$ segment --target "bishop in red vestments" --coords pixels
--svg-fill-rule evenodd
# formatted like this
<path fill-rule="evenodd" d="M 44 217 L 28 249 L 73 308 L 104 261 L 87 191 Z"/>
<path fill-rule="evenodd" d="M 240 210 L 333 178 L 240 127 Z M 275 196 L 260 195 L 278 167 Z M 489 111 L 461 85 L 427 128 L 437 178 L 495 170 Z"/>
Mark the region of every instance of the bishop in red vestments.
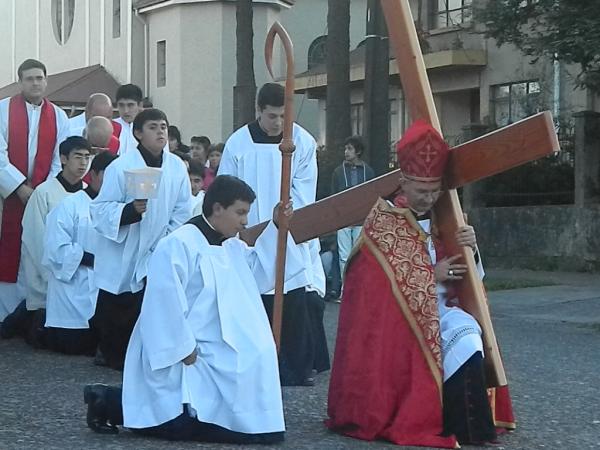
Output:
<path fill-rule="evenodd" d="M 418 120 L 405 134 L 397 146 L 399 164 L 402 172 L 399 191 L 389 200 L 379 199 L 367 217 L 360 237 L 350 257 L 346 271 L 335 353 L 328 398 L 328 427 L 336 432 L 364 440 L 384 439 L 400 445 L 408 445 L 453 448 L 459 444 L 480 444 L 496 441 L 497 431 L 515 428 L 507 387 L 487 390 L 483 368 L 483 348 L 480 328 L 475 319 L 460 308 L 452 285 L 464 275 L 466 267 L 457 256 L 446 255 L 436 236 L 435 219 L 430 212 L 442 191 L 442 177 L 450 150 L 436 130 L 424 122 Z M 467 226 L 458 230 L 456 238 L 459 245 L 472 247 L 482 276 L 484 271 L 480 264 L 473 227 Z"/>

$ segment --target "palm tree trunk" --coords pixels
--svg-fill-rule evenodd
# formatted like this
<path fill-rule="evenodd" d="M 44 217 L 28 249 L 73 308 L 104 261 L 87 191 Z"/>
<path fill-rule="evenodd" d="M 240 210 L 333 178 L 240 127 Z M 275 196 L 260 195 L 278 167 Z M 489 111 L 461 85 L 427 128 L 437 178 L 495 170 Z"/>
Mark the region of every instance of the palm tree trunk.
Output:
<path fill-rule="evenodd" d="M 373 168 L 377 176 L 389 171 L 390 126 L 389 87 L 389 46 L 385 21 L 380 5 L 380 0 L 368 0 L 367 40 L 365 44 L 365 54 L 364 127 L 363 133 L 366 146 L 366 153 L 365 158 Z"/>
<path fill-rule="evenodd" d="M 326 120 L 326 145 L 329 156 L 328 160 L 338 166 L 343 160 L 343 141 L 352 133 L 351 122 L 351 116 L 349 66 L 349 40 L 350 2 L 346 0 L 328 0 L 328 13 L 327 20 L 328 28 L 326 65 L 327 73 Z"/>
<path fill-rule="evenodd" d="M 253 31 L 253 19 L 252 0 L 236 0 L 236 60 L 237 66 L 236 85 L 234 88 L 234 130 L 254 120 L 255 118 L 255 107 L 256 85 L 254 72 Z"/>

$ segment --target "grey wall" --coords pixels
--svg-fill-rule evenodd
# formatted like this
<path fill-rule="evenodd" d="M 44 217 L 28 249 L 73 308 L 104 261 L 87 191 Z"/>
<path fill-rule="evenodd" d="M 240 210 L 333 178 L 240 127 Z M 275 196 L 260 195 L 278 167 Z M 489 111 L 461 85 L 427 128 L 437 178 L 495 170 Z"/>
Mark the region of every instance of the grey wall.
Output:
<path fill-rule="evenodd" d="M 543 270 L 600 271 L 600 205 L 595 205 L 584 208 L 568 205 L 566 206 L 538 206 L 524 207 L 478 208 L 469 211 L 469 220 L 476 230 L 484 264 L 493 267 L 518 267 Z"/>

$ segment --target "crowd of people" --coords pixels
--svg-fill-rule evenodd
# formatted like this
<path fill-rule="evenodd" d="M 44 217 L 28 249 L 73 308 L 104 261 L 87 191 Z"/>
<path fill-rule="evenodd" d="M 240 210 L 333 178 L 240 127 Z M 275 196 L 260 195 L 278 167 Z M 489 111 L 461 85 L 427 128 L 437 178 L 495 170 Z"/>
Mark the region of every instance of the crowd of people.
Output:
<path fill-rule="evenodd" d="M 515 428 L 507 389 L 495 391 L 493 403 L 485 382 L 481 330 L 474 318 L 459 308 L 452 286 L 467 270 L 457 256 L 445 255 L 436 240 L 435 221 L 429 214 L 442 189 L 442 177 L 449 150 L 442 138 L 428 124 L 416 123 L 397 145 L 401 171 L 397 193 L 376 203 L 364 225 L 342 229 L 323 253 L 318 239 L 297 243 L 288 235 L 281 345 L 276 350 L 271 331 L 278 218 L 315 201 L 317 176 L 316 139 L 295 122 L 290 202 L 279 202 L 284 104 L 284 87 L 274 83 L 264 84 L 257 95 L 255 120 L 235 131 L 223 144 L 212 144 L 207 136 L 194 136 L 187 146 L 162 110 L 143 105 L 143 92 L 137 85 L 122 85 L 114 95 L 119 117 L 113 118 L 114 104 L 106 93 L 91 94 L 84 113 L 72 119 L 45 98 L 46 68 L 42 62 L 28 59 L 17 69 L 21 94 L 0 101 L 0 337 L 7 339 L 20 336 L 33 347 L 74 355 L 91 355 L 95 364 L 123 371 L 122 387 L 91 383 L 84 388 L 88 427 L 99 433 L 116 433 L 121 425 L 142 434 L 176 440 L 271 444 L 283 441 L 285 426 L 280 386 L 313 386 L 318 373 L 331 369 L 323 321 L 326 294 L 341 302 L 339 330 L 331 380 L 327 427 L 337 432 L 366 440 L 385 439 L 402 445 L 433 445 L 452 448 L 458 443 L 494 442 L 498 427 Z M 333 194 L 369 181 L 376 174 L 361 158 L 365 146 L 358 135 L 347 139 L 344 160 L 332 175 L 331 188 Z M 457 245 L 471 248 L 480 263 L 474 230 L 467 225 L 456 234 Z M 252 247 L 238 237 L 243 228 L 269 222 Z"/>

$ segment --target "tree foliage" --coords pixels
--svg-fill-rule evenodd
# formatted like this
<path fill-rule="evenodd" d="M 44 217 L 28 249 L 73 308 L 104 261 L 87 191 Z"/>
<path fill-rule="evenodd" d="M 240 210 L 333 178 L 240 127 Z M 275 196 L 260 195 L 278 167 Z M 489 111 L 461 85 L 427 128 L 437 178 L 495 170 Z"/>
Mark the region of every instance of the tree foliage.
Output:
<path fill-rule="evenodd" d="M 489 0 L 474 9 L 475 20 L 486 25 L 485 36 L 496 40 L 498 46 L 506 43 L 515 45 L 525 54 L 534 58 L 534 63 L 541 57 L 557 58 L 564 63 L 578 65 L 580 70 L 576 80 L 579 87 L 586 87 L 596 93 L 600 93 L 600 10 L 600 1 L 596 0 Z"/>

